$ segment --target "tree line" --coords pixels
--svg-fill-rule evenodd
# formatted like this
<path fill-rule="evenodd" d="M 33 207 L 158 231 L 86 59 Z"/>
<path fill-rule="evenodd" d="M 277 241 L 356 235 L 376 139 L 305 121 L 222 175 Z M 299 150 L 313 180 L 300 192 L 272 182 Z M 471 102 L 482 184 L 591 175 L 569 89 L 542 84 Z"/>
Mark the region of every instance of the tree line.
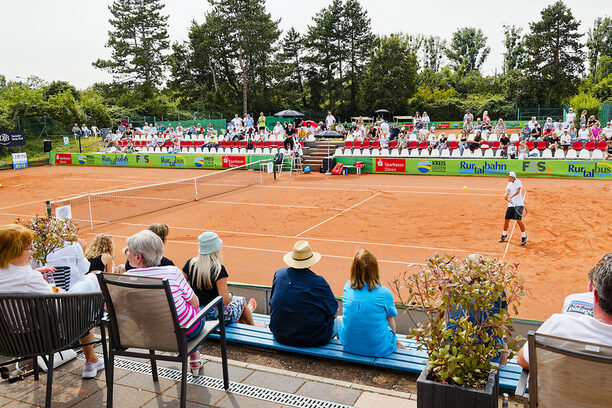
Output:
<path fill-rule="evenodd" d="M 111 52 L 110 58 L 96 60 L 93 65 L 112 74 L 112 83 L 98 83 L 81 92 L 65 82 L 45 83 L 32 77 L 27 83 L 8 83 L 0 78 L 0 125 L 12 115 L 52 114 L 71 122 L 88 120 L 105 126 L 121 116 L 164 115 L 182 114 L 200 116 L 231 117 L 235 113 L 269 113 L 288 108 L 299 110 L 316 119 L 322 118 L 329 109 L 339 118 L 368 114 L 383 107 L 398 115 L 427 110 L 431 117 L 441 120 L 460 119 L 467 107 L 478 113 L 488 109 L 491 117 L 514 117 L 517 108 L 570 106 L 596 113 L 600 103 L 612 103 L 612 18 L 605 16 L 596 18 L 585 36 L 578 32 L 579 22 L 563 2 L 559 1 L 540 10 L 525 32 L 517 26 L 504 26 L 504 62 L 495 75 L 483 75 L 481 68 L 491 52 L 486 36 L 479 28 L 459 27 L 449 39 L 415 34 L 374 35 L 370 17 L 358 0 L 334 0 L 317 12 L 303 34 L 292 28 L 282 33 L 279 23 L 266 8 L 265 0 L 208 0 L 211 9 L 200 19 L 192 21 L 185 41 L 170 43 L 168 33 L 168 19 L 161 0 L 115 0 L 110 7 L 111 15 L 107 46 Z"/>

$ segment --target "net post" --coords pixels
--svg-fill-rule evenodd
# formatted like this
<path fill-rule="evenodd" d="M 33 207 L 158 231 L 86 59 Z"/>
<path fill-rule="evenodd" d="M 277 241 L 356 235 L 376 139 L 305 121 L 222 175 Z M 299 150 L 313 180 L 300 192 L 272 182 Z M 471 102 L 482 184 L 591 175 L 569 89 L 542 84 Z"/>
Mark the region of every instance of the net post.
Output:
<path fill-rule="evenodd" d="M 195 196 L 195 201 L 198 201 L 198 197 L 197 182 L 197 178 L 194 178 L 194 182 Z"/>
<path fill-rule="evenodd" d="M 93 232 L 94 227 L 93 220 L 92 212 L 91 199 L 91 194 L 88 194 L 88 204 L 89 208 L 90 220 L 91 229 Z"/>
<path fill-rule="evenodd" d="M 46 203 L 46 209 L 48 217 L 51 218 L 52 214 L 52 210 L 51 205 L 49 200 L 47 200 Z"/>

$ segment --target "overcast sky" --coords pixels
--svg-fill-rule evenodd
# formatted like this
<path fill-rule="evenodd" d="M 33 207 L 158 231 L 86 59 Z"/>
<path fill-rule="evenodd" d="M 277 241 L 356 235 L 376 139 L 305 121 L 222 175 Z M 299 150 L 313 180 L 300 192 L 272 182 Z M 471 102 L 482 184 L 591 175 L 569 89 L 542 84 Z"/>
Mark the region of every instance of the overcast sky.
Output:
<path fill-rule="evenodd" d="M 81 90 L 96 82 L 112 80 L 109 75 L 90 64 L 98 58 L 108 58 L 110 51 L 104 47 L 110 27 L 108 6 L 112 0 L 0 0 L 0 15 L 2 19 L 0 42 L 0 73 L 11 79 L 36 75 L 47 81 L 66 80 Z M 372 31 L 377 34 L 405 33 L 435 35 L 448 39 L 457 28 L 468 26 L 480 27 L 487 37 L 491 51 L 483 70 L 486 75 L 501 69 L 503 58 L 503 25 L 517 25 L 528 31 L 528 23 L 539 19 L 539 11 L 554 0 L 473 0 L 469 1 L 447 0 L 422 1 L 406 0 L 361 0 L 362 6 L 367 10 L 372 21 Z M 293 26 L 301 33 L 305 33 L 315 13 L 329 4 L 332 0 L 267 0 L 267 9 L 275 19 L 281 18 L 280 27 L 284 32 Z M 202 22 L 210 4 L 205 0 L 167 0 L 165 10 L 169 17 L 169 33 L 171 41 L 185 41 L 191 20 Z M 581 23 L 580 32 L 585 33 L 593 24 L 594 18 L 612 14 L 612 0 L 565 0 L 575 16 Z"/>

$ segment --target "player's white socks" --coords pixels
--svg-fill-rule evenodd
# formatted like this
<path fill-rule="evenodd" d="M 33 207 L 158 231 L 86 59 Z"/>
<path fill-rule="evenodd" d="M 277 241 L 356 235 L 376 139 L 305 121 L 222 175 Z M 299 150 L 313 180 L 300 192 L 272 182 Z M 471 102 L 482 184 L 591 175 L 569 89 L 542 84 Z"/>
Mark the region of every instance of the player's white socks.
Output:
<path fill-rule="evenodd" d="M 502 234 L 502 235 L 506 236 L 507 235 L 507 231 L 503 231 Z"/>
<path fill-rule="evenodd" d="M 526 232 L 522 232 L 521 235 L 522 233 L 522 237 L 526 237 L 526 235 L 527 237 Z"/>

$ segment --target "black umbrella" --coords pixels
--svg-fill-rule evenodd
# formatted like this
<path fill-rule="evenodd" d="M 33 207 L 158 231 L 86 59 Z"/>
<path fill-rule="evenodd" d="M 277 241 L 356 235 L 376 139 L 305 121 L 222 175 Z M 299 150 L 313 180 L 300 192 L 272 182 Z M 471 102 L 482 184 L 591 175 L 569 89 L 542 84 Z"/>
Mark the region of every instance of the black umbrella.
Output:
<path fill-rule="evenodd" d="M 380 109 L 374 112 L 377 114 L 389 114 L 390 112 L 388 110 L 384 109 Z"/>
<path fill-rule="evenodd" d="M 302 117 L 306 116 L 304 114 L 294 110 L 284 110 L 274 114 L 275 117 L 290 118 Z"/>
<path fill-rule="evenodd" d="M 318 137 L 334 138 L 343 137 L 343 135 L 335 131 L 331 130 L 326 130 L 319 133 L 317 133 L 313 136 Z"/>

